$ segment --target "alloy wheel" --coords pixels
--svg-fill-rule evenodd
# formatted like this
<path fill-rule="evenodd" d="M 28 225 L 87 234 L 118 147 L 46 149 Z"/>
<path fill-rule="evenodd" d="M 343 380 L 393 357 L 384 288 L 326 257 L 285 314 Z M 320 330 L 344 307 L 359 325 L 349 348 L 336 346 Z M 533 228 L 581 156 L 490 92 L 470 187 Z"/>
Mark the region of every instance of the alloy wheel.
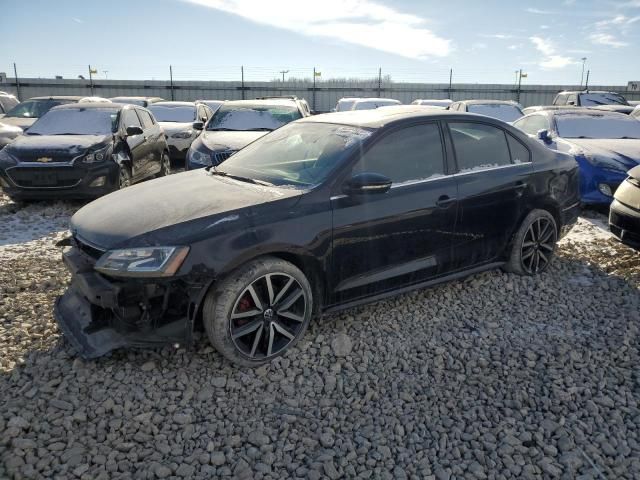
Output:
<path fill-rule="evenodd" d="M 546 268 L 550 262 L 555 247 L 556 239 L 556 231 L 555 226 L 551 220 L 547 218 L 541 217 L 532 222 L 527 231 L 524 237 L 521 249 L 521 258 L 522 266 L 527 273 L 532 274 L 540 272 Z"/>
<path fill-rule="evenodd" d="M 236 348 L 247 358 L 259 360 L 274 356 L 286 349 L 297 337 L 303 329 L 304 322 L 309 305 L 307 296 L 302 287 L 293 276 L 283 273 L 269 273 L 255 280 L 243 290 L 236 300 L 232 309 L 229 321 L 231 338 Z"/>

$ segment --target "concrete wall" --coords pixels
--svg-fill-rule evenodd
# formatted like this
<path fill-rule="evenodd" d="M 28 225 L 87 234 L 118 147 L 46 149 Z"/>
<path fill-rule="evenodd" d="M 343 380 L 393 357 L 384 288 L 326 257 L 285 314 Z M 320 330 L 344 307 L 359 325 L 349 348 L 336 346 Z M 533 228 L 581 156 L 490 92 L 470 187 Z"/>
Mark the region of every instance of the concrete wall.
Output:
<path fill-rule="evenodd" d="M 237 81 L 175 81 L 172 88 L 168 81 L 95 80 L 93 91 L 96 96 L 108 97 L 119 96 L 158 96 L 170 100 L 173 94 L 174 100 L 219 99 L 243 99 L 251 99 L 259 96 L 294 95 L 306 99 L 313 108 L 315 93 L 315 111 L 329 111 L 341 97 L 378 97 L 378 83 L 374 80 L 361 80 L 353 82 L 331 81 L 318 82 L 314 91 L 312 82 L 245 82 L 244 86 Z M 382 82 L 379 96 L 394 98 L 408 104 L 416 98 L 487 99 L 517 100 L 517 86 L 504 84 L 453 84 L 450 93 L 448 84 L 405 83 L 390 83 Z M 92 95 L 89 80 L 73 79 L 62 79 L 20 78 L 20 96 L 22 100 L 37 96 L 54 95 Z M 520 102 L 525 106 L 550 104 L 558 91 L 566 89 L 577 89 L 576 85 L 522 85 L 520 92 Z M 626 86 L 590 86 L 590 89 L 615 91 L 625 95 L 628 100 L 640 100 L 640 92 L 626 92 Z M 0 83 L 0 91 L 17 92 L 15 78 L 7 78 L 6 82 Z"/>

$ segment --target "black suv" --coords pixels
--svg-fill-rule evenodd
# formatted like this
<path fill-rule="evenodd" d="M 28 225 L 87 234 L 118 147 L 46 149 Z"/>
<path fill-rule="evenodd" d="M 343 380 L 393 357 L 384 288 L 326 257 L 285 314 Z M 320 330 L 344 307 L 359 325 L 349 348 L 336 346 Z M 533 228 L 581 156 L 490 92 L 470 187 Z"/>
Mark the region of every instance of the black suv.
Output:
<path fill-rule="evenodd" d="M 632 112 L 634 107 L 630 105 L 624 97 L 616 92 L 600 91 L 593 91 L 586 90 L 582 91 L 563 91 L 558 93 L 554 99 L 553 105 L 557 105 L 578 106 L 605 110 L 628 114 Z"/>
<path fill-rule="evenodd" d="M 142 107 L 109 103 L 78 103 L 54 107 L 44 115 L 22 136 L 0 151 L 0 184 L 5 192 L 13 199 L 66 198 L 94 198 L 155 175 L 167 175 L 170 171 L 168 148 L 164 134 L 150 112 Z"/>

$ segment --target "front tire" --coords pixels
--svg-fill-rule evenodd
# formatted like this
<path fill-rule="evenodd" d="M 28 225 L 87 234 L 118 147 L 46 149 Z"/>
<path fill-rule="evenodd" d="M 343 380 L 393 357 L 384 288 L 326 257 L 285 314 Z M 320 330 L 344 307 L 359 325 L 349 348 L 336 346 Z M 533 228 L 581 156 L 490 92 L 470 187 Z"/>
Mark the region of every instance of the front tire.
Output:
<path fill-rule="evenodd" d="M 132 183 L 132 178 L 130 169 L 127 164 L 120 164 L 119 168 L 118 181 L 118 190 L 121 190 L 131 185 Z"/>
<path fill-rule="evenodd" d="M 218 284 L 214 285 L 208 293 L 203 306 L 203 323 L 208 336 L 214 347 L 229 360 L 238 365 L 250 367 L 260 366 L 283 354 L 300 340 L 308 327 L 313 311 L 313 297 L 311 287 L 305 275 L 293 264 L 274 257 L 263 257 L 247 264 L 234 271 Z"/>
<path fill-rule="evenodd" d="M 507 271 L 521 275 L 535 275 L 547 269 L 555 252 L 558 230 L 554 217 L 548 211 L 537 209 L 530 212 L 525 218 L 513 239 L 509 260 L 503 268 Z"/>
<path fill-rule="evenodd" d="M 161 165 L 161 169 L 159 173 L 158 172 L 158 177 L 168 176 L 172 173 L 171 170 L 171 161 L 168 153 L 167 152 L 163 152 L 162 156 Z"/>

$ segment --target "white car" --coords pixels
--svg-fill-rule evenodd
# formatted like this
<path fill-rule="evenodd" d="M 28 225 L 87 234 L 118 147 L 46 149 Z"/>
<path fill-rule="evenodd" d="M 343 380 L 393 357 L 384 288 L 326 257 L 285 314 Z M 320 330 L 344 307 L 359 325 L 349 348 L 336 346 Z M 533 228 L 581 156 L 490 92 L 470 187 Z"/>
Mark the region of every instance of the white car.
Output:
<path fill-rule="evenodd" d="M 426 106 L 437 107 L 445 109 L 449 107 L 449 105 L 453 103 L 453 101 L 449 99 L 417 99 L 412 102 L 412 105 L 417 105 Z"/>
<path fill-rule="evenodd" d="M 351 110 L 352 107 L 355 102 L 361 98 L 357 97 L 345 97 L 340 99 L 339 99 L 333 111 L 338 112 Z"/>
<path fill-rule="evenodd" d="M 400 101 L 394 99 L 384 98 L 359 98 L 352 104 L 351 110 L 365 110 L 376 109 L 380 107 L 386 106 L 397 105 L 401 105 Z"/>
<path fill-rule="evenodd" d="M 111 103 L 113 102 L 109 99 L 101 97 L 93 96 L 88 96 L 90 97 L 85 97 L 79 100 L 78 103 Z"/>

